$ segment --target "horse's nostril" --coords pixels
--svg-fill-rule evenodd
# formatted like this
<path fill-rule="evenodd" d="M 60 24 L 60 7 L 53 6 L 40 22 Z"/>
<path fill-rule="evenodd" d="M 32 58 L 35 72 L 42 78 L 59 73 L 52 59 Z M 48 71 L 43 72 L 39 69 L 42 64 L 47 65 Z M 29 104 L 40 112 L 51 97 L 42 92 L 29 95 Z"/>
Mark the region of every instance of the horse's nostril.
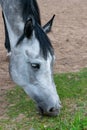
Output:
<path fill-rule="evenodd" d="M 54 107 L 50 108 L 49 112 L 53 112 L 54 111 Z"/>

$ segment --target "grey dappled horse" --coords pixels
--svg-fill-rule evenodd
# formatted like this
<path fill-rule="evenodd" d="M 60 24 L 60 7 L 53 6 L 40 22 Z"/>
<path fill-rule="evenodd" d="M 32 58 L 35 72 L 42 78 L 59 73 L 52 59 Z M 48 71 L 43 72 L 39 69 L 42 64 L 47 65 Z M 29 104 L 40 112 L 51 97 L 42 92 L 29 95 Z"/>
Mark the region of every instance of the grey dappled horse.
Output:
<path fill-rule="evenodd" d="M 47 33 L 51 30 L 52 23 L 54 18 L 54 15 L 52 18 L 47 24 L 42 27 L 41 24 L 40 14 L 38 6 L 36 0 L 0 0 L 0 2 L 2 9 L 2 13 L 4 21 L 5 29 L 5 34 L 6 38 L 5 42 L 5 46 L 9 53 L 10 51 L 11 53 L 9 57 L 10 57 L 9 69 L 11 77 L 12 77 L 13 81 L 23 88 L 26 93 L 35 101 L 38 107 L 41 114 L 46 115 L 55 116 L 59 113 L 60 107 L 60 102 L 59 97 L 56 90 L 55 84 L 53 78 L 53 71 L 54 57 L 54 53 L 53 48 L 49 39 L 46 34 Z"/>

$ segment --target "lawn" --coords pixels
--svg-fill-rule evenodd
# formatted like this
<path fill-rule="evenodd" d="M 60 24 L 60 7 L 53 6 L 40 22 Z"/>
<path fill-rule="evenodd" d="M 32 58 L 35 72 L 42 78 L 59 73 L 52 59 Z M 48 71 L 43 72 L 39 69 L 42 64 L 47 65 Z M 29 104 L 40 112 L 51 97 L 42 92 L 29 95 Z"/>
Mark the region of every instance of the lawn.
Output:
<path fill-rule="evenodd" d="M 56 74 L 54 75 L 54 79 L 56 84 L 58 93 L 60 97 L 62 104 L 62 108 L 60 112 L 60 115 L 56 117 L 44 117 L 38 114 L 37 110 L 36 109 L 35 104 L 24 92 L 24 91 L 17 86 L 13 89 L 8 91 L 5 98 L 9 104 L 6 110 L 5 118 L 1 119 L 0 122 L 0 130 L 87 130 L 87 69 L 84 69 L 79 72 L 75 73 L 68 73 Z"/>

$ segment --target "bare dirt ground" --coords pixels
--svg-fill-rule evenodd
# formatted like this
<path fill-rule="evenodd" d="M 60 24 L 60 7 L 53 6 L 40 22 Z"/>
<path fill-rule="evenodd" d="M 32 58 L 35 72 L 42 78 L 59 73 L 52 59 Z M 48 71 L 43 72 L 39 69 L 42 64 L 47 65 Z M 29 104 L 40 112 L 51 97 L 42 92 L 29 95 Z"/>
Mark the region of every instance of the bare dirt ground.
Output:
<path fill-rule="evenodd" d="M 54 13 L 56 16 L 53 26 L 52 31 L 49 35 L 55 50 L 56 60 L 54 71 L 57 73 L 58 72 L 62 72 L 79 71 L 79 69 L 86 67 L 87 67 L 87 0 L 37 0 L 39 4 L 41 12 L 42 25 L 43 24 L 44 24 L 51 18 Z M 6 90 L 16 85 L 11 81 L 11 80 L 9 76 L 8 67 L 8 62 L 6 59 L 6 51 L 4 47 L 4 31 L 3 22 L 1 14 L 1 8 L 0 10 L 0 107 L 0 118 L 4 115 L 6 106 L 6 102 L 3 95 L 5 95 Z"/>

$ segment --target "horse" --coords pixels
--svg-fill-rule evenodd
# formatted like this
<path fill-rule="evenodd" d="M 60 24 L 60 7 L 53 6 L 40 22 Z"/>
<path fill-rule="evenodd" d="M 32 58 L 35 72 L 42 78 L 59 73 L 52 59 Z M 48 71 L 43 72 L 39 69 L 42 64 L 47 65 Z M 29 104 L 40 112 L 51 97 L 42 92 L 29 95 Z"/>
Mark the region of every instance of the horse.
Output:
<path fill-rule="evenodd" d="M 12 80 L 23 89 L 26 93 L 28 95 L 34 100 L 37 106 L 40 113 L 40 114 L 50 116 L 56 116 L 59 114 L 61 106 L 61 102 L 58 94 L 56 88 L 53 77 L 53 67 L 55 59 L 55 56 L 53 47 L 50 40 L 47 35 L 47 33 L 51 31 L 52 25 L 55 15 L 43 26 L 42 27 L 40 11 L 38 4 L 36 0 L 0 0 L 0 4 L 2 9 L 2 14 L 4 22 L 5 32 L 5 46 L 8 52 L 9 54 L 10 52 L 9 59 L 9 72 Z"/>

